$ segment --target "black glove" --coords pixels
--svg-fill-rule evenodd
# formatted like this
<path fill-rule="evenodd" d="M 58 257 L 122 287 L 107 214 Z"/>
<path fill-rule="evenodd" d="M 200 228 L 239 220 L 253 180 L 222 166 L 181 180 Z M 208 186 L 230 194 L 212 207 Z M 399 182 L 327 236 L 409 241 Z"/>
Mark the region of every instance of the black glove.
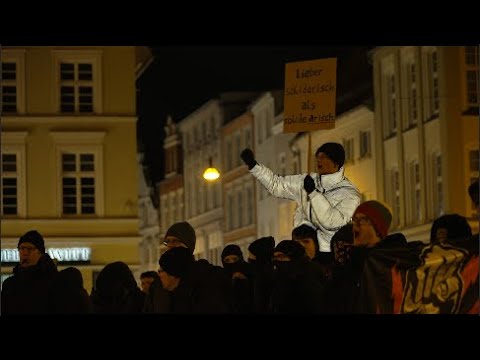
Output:
<path fill-rule="evenodd" d="M 257 163 L 254 157 L 254 155 L 251 149 L 247 148 L 241 152 L 240 156 L 245 163 L 248 167 L 251 170 Z"/>
<path fill-rule="evenodd" d="M 313 179 L 310 175 L 307 175 L 304 179 L 304 188 L 308 194 L 309 194 L 314 191 L 316 187 L 315 188 L 315 183 Z"/>

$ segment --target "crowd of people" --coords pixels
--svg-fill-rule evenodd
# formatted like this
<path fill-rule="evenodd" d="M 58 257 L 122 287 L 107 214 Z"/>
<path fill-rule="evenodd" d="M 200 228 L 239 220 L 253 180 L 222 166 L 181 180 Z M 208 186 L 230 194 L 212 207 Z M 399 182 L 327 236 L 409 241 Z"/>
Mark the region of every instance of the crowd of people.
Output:
<path fill-rule="evenodd" d="M 58 271 L 55 264 L 46 252 L 42 235 L 34 230 L 26 232 L 18 241 L 20 263 L 14 268 L 13 276 L 4 281 L 1 296 L 1 315 L 22 314 L 285 314 L 373 313 L 381 305 L 358 301 L 363 290 L 361 285 L 365 260 L 376 251 L 389 248 L 404 249 L 417 245 L 417 242 L 408 242 L 402 233 L 389 234 L 393 214 L 385 204 L 372 200 L 361 203 L 358 190 L 344 175 L 345 152 L 341 144 L 325 143 L 316 152 L 318 172 L 298 175 L 280 176 L 256 161 L 252 151 L 246 148 L 240 155 L 252 174 L 272 195 L 296 201 L 297 205 L 291 238 L 277 242 L 270 236 L 257 239 L 248 246 L 247 259 L 237 244 L 227 244 L 221 253 L 222 266 L 216 266 L 203 259 L 195 260 L 196 230 L 187 222 L 174 223 L 166 232 L 164 242 L 166 250 L 159 259 L 159 270 L 141 273 L 141 290 L 128 266 L 120 261 L 108 264 L 100 271 L 90 295 L 84 289 L 81 271 L 73 267 Z M 447 214 L 435 220 L 431 229 L 430 243 L 442 246 L 453 244 L 467 245 L 478 257 L 478 234 L 474 235 L 465 217 L 455 214 Z M 467 189 L 478 209 L 478 180 Z M 393 313 L 393 304 L 382 304 L 384 312 Z"/>

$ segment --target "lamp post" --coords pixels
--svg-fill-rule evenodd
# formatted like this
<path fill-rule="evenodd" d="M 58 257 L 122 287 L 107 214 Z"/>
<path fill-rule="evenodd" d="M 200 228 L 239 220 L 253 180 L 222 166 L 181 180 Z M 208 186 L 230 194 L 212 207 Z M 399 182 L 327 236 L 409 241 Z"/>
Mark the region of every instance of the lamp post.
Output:
<path fill-rule="evenodd" d="M 205 180 L 209 181 L 213 181 L 219 178 L 220 176 L 220 175 L 219 171 L 215 168 L 213 166 L 212 161 L 212 157 L 210 157 L 209 160 L 209 166 L 204 172 L 203 176 Z"/>

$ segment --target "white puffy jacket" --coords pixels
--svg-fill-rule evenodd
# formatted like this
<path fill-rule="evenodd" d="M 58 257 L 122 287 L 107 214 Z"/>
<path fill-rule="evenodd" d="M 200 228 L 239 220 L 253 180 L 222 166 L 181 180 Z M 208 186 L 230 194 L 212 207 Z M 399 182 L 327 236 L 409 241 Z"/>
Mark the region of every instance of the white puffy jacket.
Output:
<path fill-rule="evenodd" d="M 335 232 L 350 221 L 356 208 L 360 203 L 361 198 L 358 190 L 344 175 L 344 168 L 342 167 L 335 173 L 321 176 L 317 173 L 309 173 L 316 185 L 316 190 L 308 195 L 304 189 L 304 179 L 307 174 L 303 174 L 287 176 L 282 176 L 275 174 L 268 168 L 262 164 L 257 163 L 250 171 L 255 178 L 264 186 L 269 193 L 277 197 L 297 201 L 297 206 L 294 217 L 294 227 L 306 224 L 317 229 L 317 236 L 321 252 L 331 252 L 330 241 Z"/>

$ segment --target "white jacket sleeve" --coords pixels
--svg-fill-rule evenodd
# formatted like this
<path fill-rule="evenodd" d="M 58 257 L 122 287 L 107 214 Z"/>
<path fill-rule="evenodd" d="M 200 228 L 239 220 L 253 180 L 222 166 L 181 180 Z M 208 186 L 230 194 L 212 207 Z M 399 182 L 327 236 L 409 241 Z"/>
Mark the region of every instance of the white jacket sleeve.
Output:
<path fill-rule="evenodd" d="M 325 196 L 318 191 L 314 191 L 309 195 L 311 206 L 311 221 L 316 227 L 321 226 L 326 229 L 331 230 L 337 229 L 347 224 L 353 216 L 354 212 L 360 203 L 360 195 L 354 188 L 339 188 L 334 191 L 338 191 L 336 198 L 342 198 L 335 206 L 332 206 Z"/>
<path fill-rule="evenodd" d="M 268 168 L 265 165 L 257 163 L 250 171 L 255 178 L 263 185 L 270 194 L 277 197 L 292 200 L 298 200 L 301 195 L 300 194 L 303 188 L 303 179 L 305 175 L 300 175 L 282 176 L 275 174 Z"/>

